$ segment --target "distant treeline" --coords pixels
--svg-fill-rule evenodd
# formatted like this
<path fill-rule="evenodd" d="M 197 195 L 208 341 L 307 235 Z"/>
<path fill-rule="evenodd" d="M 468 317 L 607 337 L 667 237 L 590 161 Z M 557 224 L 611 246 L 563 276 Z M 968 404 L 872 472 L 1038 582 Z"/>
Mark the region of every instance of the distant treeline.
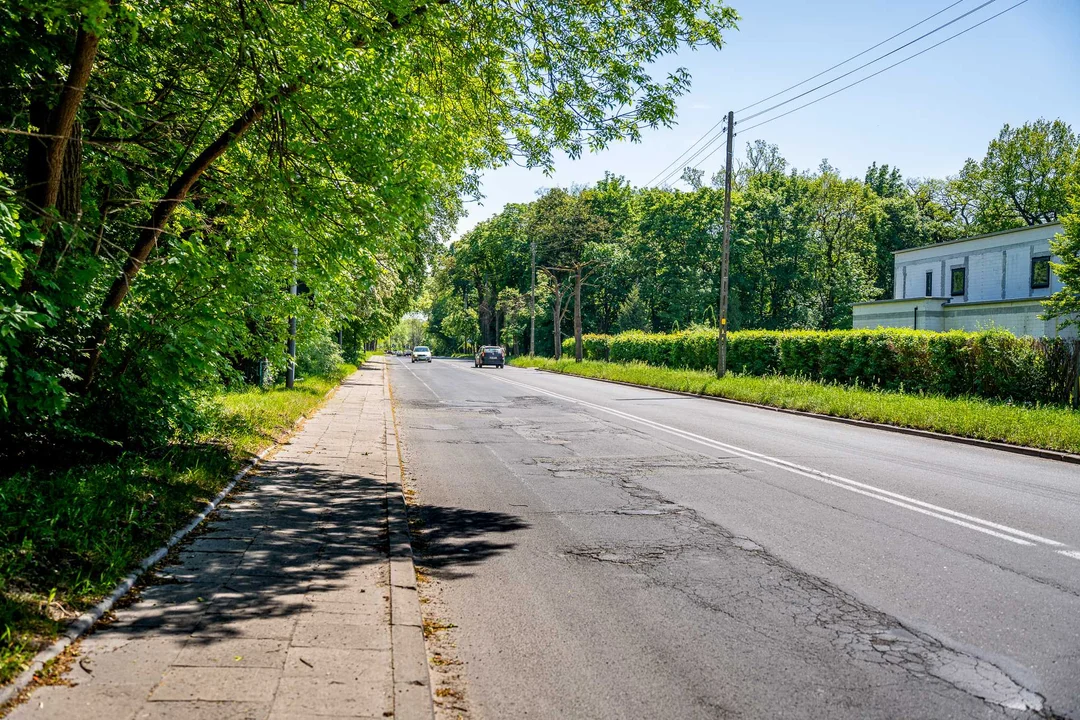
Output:
<path fill-rule="evenodd" d="M 850 328 L 852 303 L 890 297 L 893 285 L 893 251 L 1010 228 L 1058 221 L 1068 206 L 1068 178 L 1077 166 L 1078 137 L 1065 122 L 1040 120 L 1018 127 L 1004 126 L 981 160 L 968 160 L 955 176 L 943 179 L 903 177 L 898 167 L 874 163 L 858 178 L 846 178 L 825 160 L 811 173 L 790 167 L 776 146 L 759 141 L 749 144 L 735 171 L 732 217 L 730 323 L 731 329 Z M 530 204 L 512 204 L 459 239 L 437 260 L 426 300 L 431 340 L 451 351 L 474 342 L 499 342 L 519 351 L 529 350 L 530 250 L 535 243 L 538 281 L 537 353 L 555 354 L 557 325 L 561 335 L 573 333 L 572 313 L 580 313 L 581 332 L 611 333 L 632 330 L 667 333 L 697 323 L 714 324 L 719 297 L 720 225 L 723 200 L 722 171 L 706 183 L 702 172 L 689 168 L 682 174 L 691 190 L 631 187 L 623 178 L 609 175 L 592 186 L 548 189 Z"/>

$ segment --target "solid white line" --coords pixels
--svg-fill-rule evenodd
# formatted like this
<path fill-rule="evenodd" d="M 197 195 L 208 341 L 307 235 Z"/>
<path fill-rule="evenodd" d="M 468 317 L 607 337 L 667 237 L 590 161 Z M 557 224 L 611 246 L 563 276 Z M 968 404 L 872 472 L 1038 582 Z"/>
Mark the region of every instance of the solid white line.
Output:
<path fill-rule="evenodd" d="M 407 370 L 428 389 L 439 402 L 443 402 L 442 401 L 439 395 L 421 378 L 407 365 L 403 361 L 399 361 L 402 366 Z"/>
<path fill-rule="evenodd" d="M 1075 559 L 1080 560 L 1080 551 L 1066 550 L 1058 550 L 1057 552 L 1062 555 Z"/>
<path fill-rule="evenodd" d="M 548 395 L 568 402 L 585 406 L 652 427 L 683 438 L 763 464 L 825 483 L 970 529 L 1021 545 L 1030 546 L 1036 542 L 1055 547 L 1068 547 L 1063 543 L 1004 525 L 922 501 L 894 492 L 735 446 L 618 410 L 539 388 L 535 386 L 501 377 L 495 379 Z"/>

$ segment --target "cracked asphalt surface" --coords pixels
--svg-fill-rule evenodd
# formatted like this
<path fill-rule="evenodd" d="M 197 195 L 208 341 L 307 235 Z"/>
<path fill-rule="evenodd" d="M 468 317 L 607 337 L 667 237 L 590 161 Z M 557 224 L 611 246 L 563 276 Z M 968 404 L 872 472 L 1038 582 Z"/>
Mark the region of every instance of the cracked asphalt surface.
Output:
<path fill-rule="evenodd" d="M 475 369 L 466 361 L 437 360 L 429 365 L 393 363 L 391 377 L 408 472 L 416 487 L 425 540 L 417 560 L 440 584 L 441 607 L 453 624 L 471 716 L 485 718 L 1080 718 L 1080 468 L 1038 459 L 704 400 L 518 369 Z"/>

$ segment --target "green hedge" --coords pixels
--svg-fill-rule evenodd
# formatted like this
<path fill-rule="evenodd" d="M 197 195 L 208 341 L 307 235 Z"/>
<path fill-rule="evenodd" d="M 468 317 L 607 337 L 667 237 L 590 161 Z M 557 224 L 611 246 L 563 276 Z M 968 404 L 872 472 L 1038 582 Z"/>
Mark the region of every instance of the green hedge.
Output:
<path fill-rule="evenodd" d="M 1080 352 L 1075 341 L 1018 337 L 1004 331 L 965 332 L 953 331 L 944 333 L 899 329 L 823 331 L 739 331 L 728 334 L 728 366 L 731 371 L 748 375 L 783 375 L 846 385 L 952 396 L 968 396 L 1032 403 L 1067 404 L 1074 386 Z M 583 339 L 585 359 L 624 362 L 639 361 L 658 366 L 704 370 L 716 368 L 716 333 L 706 331 L 654 334 L 634 331 L 615 335 L 586 335 Z M 573 337 L 564 342 L 564 355 L 573 356 Z"/>

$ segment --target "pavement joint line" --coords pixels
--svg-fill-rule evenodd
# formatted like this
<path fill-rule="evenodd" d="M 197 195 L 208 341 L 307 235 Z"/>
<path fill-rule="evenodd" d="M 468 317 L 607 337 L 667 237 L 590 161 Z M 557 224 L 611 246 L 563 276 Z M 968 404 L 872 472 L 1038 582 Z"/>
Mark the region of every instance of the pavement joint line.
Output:
<path fill-rule="evenodd" d="M 239 481 L 248 475 L 262 462 L 282 447 L 309 417 L 303 413 L 291 427 L 287 436 L 258 452 L 206 506 L 185 526 L 176 532 L 160 547 L 140 562 L 137 567 L 122 580 L 107 597 L 74 620 L 57 640 L 34 656 L 25 670 L 9 685 L 0 690 L 0 709 L 15 698 L 31 684 L 38 672 L 92 628 L 103 615 L 131 590 L 142 575 L 166 556 L 168 552 L 204 521 L 233 490 Z M 329 390 L 311 412 L 316 412 L 337 390 L 340 384 Z"/>
<path fill-rule="evenodd" d="M 416 574 L 402 480 L 404 467 L 389 376 L 389 365 L 384 359 L 382 363 L 385 432 L 386 496 L 390 574 L 390 622 L 392 657 L 394 717 L 400 720 L 432 720 L 434 716 L 434 699 L 422 626 L 422 616 L 416 582 Z"/>
<path fill-rule="evenodd" d="M 935 505 L 870 485 L 742 448 L 598 404 L 585 401 L 505 378 L 494 376 L 497 380 L 627 419 L 715 449 L 720 449 L 750 460 L 825 483 L 890 504 L 930 516 L 1020 545 L 1033 546 L 1037 543 L 1059 548 L 1068 548 L 1064 543 Z"/>
<path fill-rule="evenodd" d="M 780 407 L 716 396 L 662 388 L 605 378 L 590 377 L 540 368 L 531 368 L 538 372 L 554 375 L 565 376 L 692 398 L 725 403 L 822 420 L 889 432 L 996 450 L 1074 464 L 1080 464 L 1080 454 L 1005 443 L 883 423 Z"/>

